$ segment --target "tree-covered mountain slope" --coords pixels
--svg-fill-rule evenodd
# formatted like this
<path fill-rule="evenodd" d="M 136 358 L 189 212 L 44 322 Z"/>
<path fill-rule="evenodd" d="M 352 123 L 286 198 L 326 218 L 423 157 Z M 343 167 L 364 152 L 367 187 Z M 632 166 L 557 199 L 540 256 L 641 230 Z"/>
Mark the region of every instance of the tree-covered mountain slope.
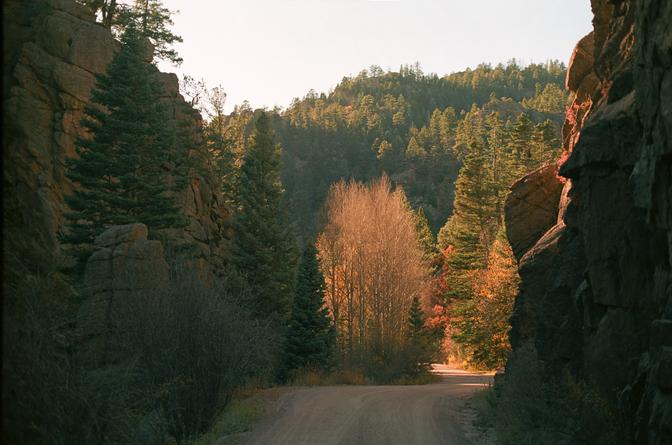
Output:
<path fill-rule="evenodd" d="M 319 94 L 311 90 L 303 99 L 295 99 L 286 110 L 274 110 L 272 117 L 283 151 L 283 183 L 287 193 L 290 212 L 303 235 L 312 235 L 320 228 L 319 212 L 331 184 L 341 179 L 371 180 L 385 171 L 397 185 L 403 186 L 413 207 L 424 207 L 433 230 L 437 231 L 451 214 L 455 181 L 463 158 L 470 143 L 479 138 L 484 151 L 492 144 L 487 135 L 495 124 L 506 130 L 501 142 L 513 150 L 512 141 L 517 137 L 520 145 L 535 141 L 546 146 L 538 151 L 547 153 L 559 149 L 559 131 L 567 98 L 564 88 L 565 65 L 555 61 L 521 67 L 513 60 L 506 65 L 481 64 L 476 68 L 440 77 L 435 74 L 424 74 L 418 66 L 402 66 L 398 72 L 386 72 L 375 66 L 352 77 L 345 77 L 331 92 Z M 232 141 L 232 151 L 240 156 L 254 113 L 245 103 L 223 118 L 224 124 L 220 130 Z M 514 134 L 516 123 L 524 113 L 531 124 L 523 129 L 525 134 Z M 486 117 L 497 112 L 497 124 Z"/>

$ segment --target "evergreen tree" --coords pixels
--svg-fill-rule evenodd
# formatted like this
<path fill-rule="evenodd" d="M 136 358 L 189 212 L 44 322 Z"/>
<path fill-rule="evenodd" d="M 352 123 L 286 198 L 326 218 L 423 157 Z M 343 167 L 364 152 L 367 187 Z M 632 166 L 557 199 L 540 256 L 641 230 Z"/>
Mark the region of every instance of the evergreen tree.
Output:
<path fill-rule="evenodd" d="M 415 137 L 411 137 L 408 145 L 406 151 L 406 158 L 421 158 L 425 156 L 426 152 L 424 148 L 419 144 Z"/>
<path fill-rule="evenodd" d="M 377 154 L 377 159 L 382 160 L 389 156 L 391 154 L 391 150 L 393 150 L 392 146 L 388 141 L 383 139 L 383 140 L 376 144 L 374 144 L 374 147 L 378 146 L 375 150 Z"/>
<path fill-rule="evenodd" d="M 86 6 L 96 15 L 100 14 L 102 24 L 107 28 L 111 28 L 113 24 L 115 24 L 118 6 L 116 0 L 77 0 L 77 2 Z"/>
<path fill-rule="evenodd" d="M 417 210 L 415 217 L 416 217 L 416 230 L 422 251 L 423 251 L 423 260 L 429 265 L 433 264 L 437 253 L 434 236 L 429 226 L 428 220 L 422 207 Z"/>
<path fill-rule="evenodd" d="M 455 113 L 453 109 L 449 107 L 442 113 L 438 108 L 433 111 L 428 126 L 431 136 L 431 152 L 434 154 L 443 154 L 451 152 L 452 148 L 450 144 L 452 133 L 452 129 L 451 127 L 454 121 Z"/>
<path fill-rule="evenodd" d="M 487 168 L 491 175 L 490 179 L 493 193 L 497 208 L 496 212 L 499 214 L 504 201 L 505 196 L 513 183 L 519 176 L 520 167 L 510 147 L 510 135 L 508 130 L 501 120 L 498 111 L 487 116 L 486 123 L 488 128 L 487 147 L 486 153 L 487 159 Z"/>
<path fill-rule="evenodd" d="M 170 125 L 170 117 L 165 104 L 161 101 L 162 91 L 155 75 L 156 67 L 145 62 L 143 39 L 134 27 L 129 27 L 122 37 L 122 46 L 109 65 L 106 73 L 98 77 L 92 96 L 92 106 L 88 107 L 82 123 L 92 134 L 91 139 L 78 139 L 76 148 L 78 157 L 69 159 L 67 176 L 78 185 L 66 201 L 71 210 L 66 216 L 69 222 L 67 234 L 61 239 L 72 246 L 72 252 L 81 265 L 88 255 L 94 238 L 108 226 L 136 222 L 144 223 L 151 229 L 181 226 L 183 218 L 168 187 L 169 175 L 187 176 L 184 170 L 174 171 L 176 166 L 187 167 L 185 150 L 178 151 L 176 133 Z M 185 183 L 173 180 L 174 189 Z M 166 166 L 173 167 L 173 172 L 166 170 Z"/>
<path fill-rule="evenodd" d="M 204 108 L 208 121 L 204 129 L 210 158 L 213 183 L 217 183 L 226 203 L 232 204 L 235 199 L 238 170 L 237 165 L 239 158 L 234 151 L 234 146 L 235 126 L 227 126 L 227 117 L 224 111 L 224 107 L 227 95 L 220 85 L 209 90 L 205 91 L 206 101 Z"/>
<path fill-rule="evenodd" d="M 305 249 L 300 260 L 296 288 L 286 342 L 285 369 L 289 371 L 303 368 L 320 369 L 327 369 L 333 362 L 335 350 L 335 329 L 324 300 L 324 278 L 319 268 L 317 257 L 317 249 L 310 243 Z"/>
<path fill-rule="evenodd" d="M 493 191 L 491 176 L 482 147 L 472 143 L 470 152 L 465 158 L 463 166 L 456 182 L 456 191 L 454 203 L 454 212 L 439 234 L 439 246 L 445 252 L 444 270 L 450 289 L 446 297 L 448 301 L 455 299 L 468 299 L 471 294 L 471 286 L 470 275 L 472 271 L 484 267 L 487 262 L 488 250 L 496 232 L 499 219 L 496 196 Z"/>
<path fill-rule="evenodd" d="M 524 175 L 526 171 L 530 171 L 534 163 L 531 144 L 532 139 L 533 125 L 529 117 L 526 113 L 521 113 L 515 123 L 512 130 L 511 141 L 514 153 L 519 161 L 522 169 L 519 173 L 519 176 Z"/>
<path fill-rule="evenodd" d="M 434 358 L 437 343 L 432 331 L 426 327 L 426 321 L 425 316 L 422 310 L 419 296 L 414 296 L 409 312 L 407 326 L 407 348 L 408 370 L 410 374 L 415 375 L 428 371 Z"/>
<path fill-rule="evenodd" d="M 171 11 L 164 7 L 161 0 L 136 0 L 131 7 L 124 9 L 123 17 L 120 20 L 128 26 L 132 25 L 136 26 L 142 35 L 150 40 L 154 47 L 154 53 L 158 58 L 168 60 L 176 64 L 180 64 L 183 60 L 171 46 L 176 43 L 182 42 L 182 38 L 174 34 L 169 28 L 173 23 L 171 16 Z"/>
<path fill-rule="evenodd" d="M 541 91 L 541 85 L 537 84 L 535 88 L 536 94 L 534 98 L 528 99 L 524 98 L 522 101 L 522 105 L 528 108 L 547 113 L 564 113 L 568 97 L 566 90 L 557 84 L 547 84 Z"/>
<path fill-rule="evenodd" d="M 172 32 L 169 28 L 173 23 L 171 16 L 172 12 L 164 7 L 161 0 L 135 0 L 130 4 L 120 3 L 116 0 L 76 0 L 88 7 L 95 14 L 100 14 L 103 26 L 113 30 L 116 35 L 123 34 L 128 27 L 133 27 L 144 37 L 150 40 L 154 48 L 154 53 L 158 58 L 168 60 L 179 65 L 182 61 L 175 49 L 171 48 L 174 43 L 182 42 L 182 38 Z"/>
<path fill-rule="evenodd" d="M 473 145 L 482 146 L 486 132 L 483 121 L 482 111 L 474 103 L 469 111 L 465 114 L 463 119 L 459 121 L 456 129 L 454 150 L 458 157 L 462 159 L 470 150 Z"/>
<path fill-rule="evenodd" d="M 473 365 L 489 369 L 496 369 L 503 366 L 506 362 L 510 348 L 508 337 L 509 319 L 518 290 L 519 279 L 515 260 L 502 225 L 492 246 L 487 267 L 478 271 L 473 282 L 473 298 L 465 301 L 458 302 L 453 313 L 458 315 L 455 320 L 456 333 L 453 338 L 465 347 L 468 361 Z"/>
<path fill-rule="evenodd" d="M 557 131 L 550 120 L 547 120 L 534 126 L 530 142 L 531 146 L 531 154 L 532 162 L 530 166 L 533 169 L 541 165 L 552 162 L 558 158 L 560 149 L 560 143 L 557 135 Z"/>
<path fill-rule="evenodd" d="M 282 325 L 286 324 L 291 308 L 296 257 L 295 250 L 295 240 L 291 231 L 283 202 L 283 191 L 280 179 L 280 145 L 275 142 L 269 118 L 266 113 L 262 113 L 257 120 L 249 141 L 249 146 L 244 156 L 240 170 L 237 203 L 238 208 L 233 223 L 232 264 L 248 284 L 253 299 L 250 303 L 253 314 L 259 318 L 268 318 Z"/>

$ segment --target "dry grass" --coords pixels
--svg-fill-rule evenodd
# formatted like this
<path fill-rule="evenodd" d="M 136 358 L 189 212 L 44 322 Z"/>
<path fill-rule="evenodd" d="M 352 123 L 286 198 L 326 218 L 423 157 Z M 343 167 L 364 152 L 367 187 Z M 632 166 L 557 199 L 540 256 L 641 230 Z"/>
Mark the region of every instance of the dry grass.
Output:
<path fill-rule="evenodd" d="M 279 393 L 276 388 L 263 389 L 258 384 L 253 382 L 237 390 L 231 401 L 216 419 L 212 428 L 197 438 L 186 442 L 182 442 L 183 445 L 208 445 L 215 444 L 220 445 L 235 444 L 241 435 L 251 430 L 256 423 L 266 414 L 272 402 L 278 399 Z"/>
<path fill-rule="evenodd" d="M 343 385 L 366 385 L 372 383 L 364 374 L 360 369 L 341 369 L 332 372 L 328 372 L 313 370 L 303 370 L 296 372 L 289 382 L 289 386 L 320 386 Z"/>

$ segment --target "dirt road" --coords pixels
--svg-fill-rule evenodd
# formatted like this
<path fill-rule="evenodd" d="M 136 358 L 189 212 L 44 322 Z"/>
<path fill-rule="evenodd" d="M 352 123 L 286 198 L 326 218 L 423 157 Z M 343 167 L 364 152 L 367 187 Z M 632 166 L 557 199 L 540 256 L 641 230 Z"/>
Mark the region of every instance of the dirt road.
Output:
<path fill-rule="evenodd" d="M 404 386 L 342 386 L 299 388 L 290 390 L 279 399 L 277 409 L 258 425 L 253 432 L 246 437 L 244 443 L 252 445 L 309 445 L 355 444 L 370 445 L 397 444 L 401 445 L 468 444 L 466 426 L 470 423 L 468 417 L 474 415 L 464 406 L 468 396 L 475 390 L 491 382 L 491 377 L 452 369 L 442 365 L 436 365 L 436 370 L 442 377 L 442 382 L 426 385 Z"/>

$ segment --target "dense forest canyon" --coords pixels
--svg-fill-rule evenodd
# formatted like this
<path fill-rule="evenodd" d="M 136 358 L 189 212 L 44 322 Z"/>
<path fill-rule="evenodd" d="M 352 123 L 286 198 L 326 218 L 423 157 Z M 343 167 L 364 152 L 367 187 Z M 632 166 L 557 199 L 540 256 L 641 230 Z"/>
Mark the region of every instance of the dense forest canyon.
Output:
<path fill-rule="evenodd" d="M 591 0 L 594 30 L 577 43 L 569 63 L 482 65 L 447 75 L 425 74 L 417 63 L 390 72 L 373 65 L 322 93 L 312 90 L 283 109 L 254 109 L 246 102 L 225 113 L 225 88 L 159 71 L 157 59 L 179 62 L 170 14 L 161 1 L 67 0 L 4 1 L 3 6 L 3 443 L 203 443 L 223 412 L 250 388 L 320 381 L 329 384 L 413 384 L 431 382 L 430 363 L 445 361 L 497 372 L 485 420 L 502 444 L 672 444 L 672 59 L 672 2 L 665 0 Z"/>

